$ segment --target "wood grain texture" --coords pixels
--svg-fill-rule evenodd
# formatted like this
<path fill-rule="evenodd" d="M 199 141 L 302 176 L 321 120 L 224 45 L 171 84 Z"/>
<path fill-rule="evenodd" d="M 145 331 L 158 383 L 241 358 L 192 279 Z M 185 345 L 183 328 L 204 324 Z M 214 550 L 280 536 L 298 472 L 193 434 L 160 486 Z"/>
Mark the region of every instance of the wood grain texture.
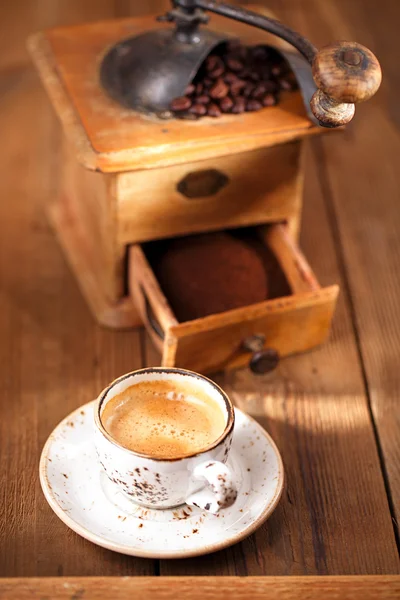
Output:
<path fill-rule="evenodd" d="M 310 354 L 285 360 L 276 373 L 257 379 L 240 370 L 217 380 L 228 390 L 236 404 L 258 418 L 273 436 L 283 454 L 288 482 L 284 496 L 274 515 L 256 534 L 231 549 L 193 560 L 160 563 L 161 574 L 274 575 L 396 573 L 400 568 L 371 418 L 371 405 L 394 504 L 399 503 L 398 452 L 398 426 L 395 419 L 398 402 L 398 246 L 396 222 L 398 214 L 398 111 L 399 69 L 393 45 L 397 40 L 398 1 L 385 0 L 385 11 L 372 0 L 307 2 L 268 0 L 270 6 L 290 25 L 297 27 L 321 46 L 335 36 L 358 39 L 371 47 L 382 61 L 386 82 L 375 99 L 360 108 L 355 130 L 333 136 L 308 154 L 305 206 L 301 245 L 322 286 L 339 280 L 343 289 L 330 343 Z M 0 63 L 0 122 L 4 143 L 0 150 L 2 164 L 0 216 L 3 227 L 0 239 L 0 358 L 1 407 L 0 448 L 2 463 L 0 494 L 0 576 L 112 575 L 154 574 L 155 562 L 129 558 L 100 549 L 70 532 L 49 509 L 36 482 L 39 452 L 50 431 L 67 412 L 87 401 L 113 378 L 146 362 L 156 364 L 159 358 L 140 333 L 103 331 L 93 322 L 44 217 L 43 204 L 57 194 L 60 141 L 47 102 L 24 49 L 26 34 L 42 27 L 112 17 L 115 9 L 120 17 L 165 9 L 165 2 L 89 0 L 21 1 L 1 4 L 4 51 Z M 331 593 L 333 598 L 354 597 L 354 584 L 344 579 L 345 588 Z M 52 596 L 52 585 L 63 584 L 63 579 L 41 581 L 49 593 L 36 592 L 37 597 Z M 92 584 L 108 597 L 113 581 L 101 579 Z M 371 578 L 360 596 L 379 595 Z M 3 596 L 10 595 L 11 587 L 21 585 L 17 579 L 3 583 Z M 293 581 L 295 594 L 305 580 L 286 579 L 281 585 Z M 80 580 L 69 597 L 81 594 Z M 237 590 L 246 583 L 242 578 L 234 585 Z M 218 579 L 218 591 L 223 589 L 225 579 Z M 13 597 L 23 597 L 18 588 Z M 28 595 L 33 598 L 34 581 Z M 231 587 L 225 596 L 234 597 Z"/>
<path fill-rule="evenodd" d="M 322 124 L 327 127 L 333 128 L 346 125 L 353 119 L 355 112 L 355 105 L 351 103 L 342 103 L 329 96 L 319 89 L 313 94 L 310 104 L 312 112 L 318 121 Z"/>
<path fill-rule="evenodd" d="M 370 99 L 377 91 L 381 83 L 382 75 L 379 62 L 373 53 L 363 45 L 353 42 L 341 42 L 332 43 L 320 49 L 316 55 L 312 67 L 314 80 L 319 88 L 312 98 L 311 105 L 312 112 L 320 122 L 330 127 L 335 127 L 346 124 L 352 120 L 355 112 L 354 104 Z"/>
<path fill-rule="evenodd" d="M 81 222 L 77 220 L 75 215 L 68 211 L 66 198 L 50 205 L 47 210 L 48 219 L 57 235 L 57 240 L 62 249 L 81 291 L 93 316 L 99 324 L 114 329 L 124 329 L 139 326 L 141 321 L 130 296 L 121 294 L 119 298 L 111 300 L 103 286 L 106 267 L 97 251 L 96 239 L 91 240 L 86 234 Z M 120 257 L 118 279 L 116 272 L 114 278 L 106 283 L 112 288 L 117 280 L 121 286 L 124 275 L 123 263 Z"/>
<path fill-rule="evenodd" d="M 332 317 L 335 309 L 338 290 L 338 286 L 331 286 L 322 290 L 271 300 L 180 324 L 169 329 L 167 341 L 176 342 L 176 349 L 174 355 L 170 357 L 173 362 L 167 362 L 163 353 L 163 366 L 177 366 L 207 374 L 211 372 L 248 365 L 252 356 L 252 352 L 244 351 L 242 344 L 251 335 L 265 335 L 264 349 L 272 348 L 283 358 L 290 355 L 307 351 L 325 342 L 329 333 Z"/>
<path fill-rule="evenodd" d="M 287 477 L 286 489 L 274 514 L 253 536 L 231 548 L 200 560 L 161 561 L 161 574 L 288 575 L 305 574 L 398 573 L 399 562 L 369 410 L 357 347 L 355 342 L 347 294 L 342 292 L 337 307 L 330 341 L 313 352 L 284 359 L 274 372 L 262 377 L 255 377 L 244 369 L 213 376 L 236 405 L 258 420 L 272 436 L 281 452 Z M 312 158 L 308 154 L 303 227 L 301 244 L 322 286 L 334 280 L 341 284 L 340 270 L 323 195 Z"/>
<path fill-rule="evenodd" d="M 133 560 L 96 547 L 73 533 L 57 519 L 45 501 L 38 482 L 38 461 L 44 442 L 56 424 L 71 410 L 95 397 L 106 384 L 118 375 L 141 365 L 141 339 L 138 333 L 110 333 L 99 328 L 92 318 L 65 262 L 45 216 L 45 204 L 56 196 L 59 183 L 59 158 L 60 140 L 56 123 L 39 80 L 30 68 L 19 80 L 12 83 L 8 79 L 0 97 L 0 126 L 7 142 L 0 150 L 2 173 L 0 184 L 2 233 L 0 243 L 1 368 L 0 373 L 1 398 L 0 443 L 1 467 L 0 506 L 0 576 L 87 575 L 154 574 L 154 562 L 144 560 Z M 47 1 L 24 2 L 28 13 L 33 10 L 40 23 L 55 24 L 59 16 L 68 12 L 66 4 L 78 20 L 82 3 L 73 1 L 59 3 L 60 13 Z M 27 23 L 20 19 L 21 31 L 10 39 L 17 55 L 24 48 Z M 90 2 L 92 19 L 111 16 L 110 4 Z M 7 22 L 2 20 L 2 28 L 7 31 Z M 0 83 L 4 81 L 0 70 Z"/>
<path fill-rule="evenodd" d="M 382 74 L 379 62 L 373 53 L 366 47 L 353 42 L 335 42 L 320 49 L 317 54 L 313 63 L 312 70 L 315 82 L 320 89 L 331 98 L 344 103 L 355 103 L 367 100 L 376 93 L 381 83 Z"/>
<path fill-rule="evenodd" d="M 301 168 L 302 142 L 294 142 L 238 154 L 234 145 L 230 147 L 236 152 L 228 156 L 158 169 L 137 171 L 118 174 L 116 183 L 118 234 L 118 245 L 205 231 L 224 229 L 277 221 L 289 220 L 294 230 L 302 207 L 303 175 Z M 180 192 L 177 186 L 187 176 L 212 169 L 219 171 L 227 178 L 227 182 L 219 191 L 208 196 L 189 198 Z"/>
<path fill-rule="evenodd" d="M 272 517 L 256 535 L 235 547 L 203 559 L 182 561 L 179 565 L 171 561 L 161 562 L 161 574 L 275 574 L 375 572 L 399 572 L 399 561 L 386 499 L 382 495 L 384 485 L 371 423 L 362 365 L 354 335 L 353 318 L 349 300 L 349 290 L 345 289 L 341 294 L 330 343 L 310 354 L 285 360 L 275 373 L 256 380 L 243 370 L 217 379 L 239 406 L 259 419 L 271 433 L 282 452 L 287 474 L 288 486 L 280 505 Z M 318 164 L 329 159 L 330 138 L 325 141 L 327 152 L 321 157 L 320 149 L 306 156 L 307 172 L 301 245 L 315 270 L 322 285 L 343 281 L 342 262 L 336 236 L 331 232 L 336 219 L 327 205 L 325 181 L 319 174 Z M 339 17 L 345 3 L 321 2 L 313 4 L 313 11 L 306 11 L 294 0 L 283 3 L 278 0 L 268 3 L 288 24 L 303 30 L 321 46 L 336 34 L 321 34 L 321 22 L 329 22 L 332 28 L 341 27 L 341 37 L 358 39 L 357 27 L 367 19 L 375 27 L 376 4 L 370 1 L 368 15 L 359 4 L 348 17 L 352 19 L 353 28 Z M 379 57 L 390 54 L 391 79 L 400 86 L 391 41 L 396 37 L 394 26 L 396 14 L 393 2 L 387 16 L 393 24 L 390 38 L 385 33 L 384 18 L 381 22 Z M 391 463 L 394 473 L 396 452 L 395 439 L 396 427 L 394 422 L 395 406 L 393 396 L 384 425 L 380 431 L 391 451 Z M 146 364 L 158 364 L 159 358 L 152 345 L 146 343 Z M 379 98 L 379 94 L 369 105 L 360 107 L 358 124 L 368 117 L 366 113 Z M 384 516 L 385 535 L 375 519 Z M 394 118 L 397 104 L 392 94 L 390 105 Z M 360 142 L 353 140 L 353 153 L 360 152 Z M 344 148 L 341 144 L 342 134 L 338 134 L 336 142 L 338 150 Z M 375 290 L 385 309 L 383 293 Z M 377 168 L 384 163 L 384 153 L 377 161 Z M 379 493 L 374 487 L 375 476 L 379 482 Z M 384 566 L 380 561 L 383 556 L 390 561 Z M 334 161 L 331 168 L 337 177 Z M 375 48 L 368 37 L 365 42 Z M 345 151 L 342 160 L 349 156 Z"/>
<path fill-rule="evenodd" d="M 400 49 L 397 27 L 400 17 L 400 6 L 398 2 L 386 1 L 384 15 L 378 11 L 374 0 L 355 0 L 350 3 L 343 1 L 323 3 L 313 0 L 308 20 L 297 18 L 299 14 L 291 1 L 293 21 L 296 26 L 302 25 L 306 34 L 313 34 L 316 42 L 321 43 L 333 35 L 344 38 L 358 38 L 376 53 L 382 65 L 384 77 L 381 89 L 369 103 L 358 107 L 359 115 L 342 136 L 331 136 L 329 140 L 313 145 L 313 157 L 318 167 L 318 176 L 323 186 L 342 269 L 351 301 L 353 321 L 364 371 L 364 380 L 368 390 L 369 405 L 377 435 L 392 508 L 393 526 L 398 536 L 400 519 L 400 437 L 399 404 L 400 374 L 398 366 L 398 349 L 400 345 L 400 315 L 398 301 L 400 294 L 400 240 L 399 236 L 400 216 L 399 206 L 400 186 L 398 159 L 400 152 L 400 115 L 398 99 L 400 84 L 396 58 Z"/>
<path fill-rule="evenodd" d="M 60 201 L 64 206 L 65 211 L 71 221 L 75 221 L 84 228 L 84 233 L 88 243 L 92 243 L 94 247 L 92 252 L 95 263 L 92 270 L 99 280 L 102 291 L 106 298 L 111 301 L 116 301 L 122 296 L 124 287 L 123 274 L 123 266 L 124 246 L 116 242 L 116 209 L 115 176 L 91 171 L 82 167 L 78 162 L 69 144 L 64 141 L 61 159 Z"/>
<path fill-rule="evenodd" d="M 163 341 L 161 337 L 154 332 L 154 329 L 149 321 L 148 309 L 150 308 L 161 329 L 162 332 L 167 332 L 170 327 L 179 324 L 169 304 L 167 299 L 162 291 L 153 271 L 140 245 L 132 245 L 129 250 L 129 286 L 132 299 L 144 323 L 156 346 L 161 350 L 163 346 Z"/>
<path fill-rule="evenodd" d="M 249 577 L 245 578 L 231 577 L 220 578 L 216 577 L 167 577 L 151 578 L 147 577 L 133 578 L 98 577 L 78 578 L 10 579 L 0 582 L 0 600 L 41 600 L 48 597 L 60 600 L 73 600 L 82 599 L 101 600 L 109 597 L 115 600 L 126 600 L 133 597 L 142 600 L 174 600 L 177 596 L 182 600 L 246 600 L 250 598 L 257 600 L 318 600 L 377 600 L 397 600 L 400 593 L 400 577 L 396 576 L 321 577 L 273 577 L 265 578 Z"/>
<path fill-rule="evenodd" d="M 278 224 L 273 227 L 259 228 L 265 231 L 263 235 L 269 248 L 270 248 L 276 257 L 294 294 L 300 294 L 304 292 L 316 291 L 320 289 L 320 285 L 306 258 L 292 237 L 286 225 Z"/>
<path fill-rule="evenodd" d="M 294 487 L 289 485 L 288 494 L 253 545 L 244 541 L 245 548 L 235 548 L 209 561 L 202 572 L 231 572 L 231 558 L 225 555 L 234 552 L 242 573 L 273 569 L 273 564 L 283 566 L 282 557 L 286 551 L 291 558 L 292 569 L 327 569 L 331 572 L 347 572 L 344 557 L 355 543 L 357 550 L 349 552 L 362 570 L 370 560 L 369 549 L 375 551 L 374 540 L 360 539 L 371 525 L 369 518 L 362 524 L 366 508 L 361 506 L 371 490 L 365 465 L 374 463 L 376 472 L 380 472 L 378 457 L 370 424 L 369 408 L 365 391 L 362 369 L 355 340 L 348 293 L 342 295 L 335 321 L 331 343 L 309 356 L 287 359 L 281 367 L 282 372 L 254 382 L 242 372 L 232 379 L 230 389 L 225 377 L 218 379 L 232 394 L 241 407 L 261 417 L 283 452 L 285 465 L 295 464 L 305 450 L 308 459 L 300 458 L 298 479 L 292 469 L 288 476 L 296 481 Z M 325 203 L 323 180 L 318 179 L 315 163 L 328 161 L 332 137 L 325 141 L 327 152 L 323 158 L 319 152 L 308 157 L 301 245 L 312 263 L 322 284 L 337 280 L 342 267 L 340 254 L 335 253 L 336 239 L 331 233 L 332 215 Z M 270 4 L 289 24 L 301 28 L 320 44 L 326 43 L 333 34 L 320 35 L 320 21 L 329 21 L 334 28 L 345 3 L 314 3 L 316 14 L 305 14 L 296 2 Z M 321 519 L 310 519 L 308 529 L 302 525 L 295 535 L 290 534 L 280 546 L 281 552 L 272 550 L 267 540 L 281 535 L 284 528 L 295 529 L 288 524 L 294 504 L 301 511 L 302 500 L 307 507 L 303 510 L 320 513 Z M 342 30 L 342 37 L 357 37 L 360 6 L 352 14 L 353 29 Z M 358 468 L 346 458 L 363 452 L 367 445 L 371 454 L 360 462 Z M 370 109 L 379 96 L 360 109 L 359 122 L 365 119 L 364 128 L 370 130 L 366 111 Z M 343 503 L 344 495 L 359 507 L 350 520 L 345 515 L 348 509 Z M 387 520 L 387 533 L 391 539 L 393 568 L 398 571 L 398 560 L 393 537 Z M 297 430 L 304 434 L 292 438 L 284 423 L 294 422 Z M 162 573 L 176 573 L 175 564 L 163 563 Z M 324 540 L 330 539 L 325 530 L 336 531 L 334 543 L 326 545 Z M 187 573 L 200 571 L 188 560 L 184 566 Z M 358 152 L 361 142 L 354 141 L 353 152 Z M 393 405 L 389 411 L 392 421 L 396 411 Z M 313 429 L 320 433 L 312 435 L 313 440 L 306 434 Z M 374 5 L 370 3 L 370 14 L 373 21 Z M 390 431 L 395 432 L 394 424 L 386 423 Z M 337 148 L 343 151 L 338 134 Z M 307 489 L 308 484 L 314 491 L 311 497 Z M 276 399 L 280 398 L 281 418 Z M 361 208 L 354 218 L 357 224 Z M 309 418 L 314 426 L 306 426 Z M 336 177 L 335 162 L 331 162 Z M 304 523 L 298 512 L 298 522 Z M 351 449 L 354 443 L 360 450 Z M 343 160 L 349 155 L 342 152 Z M 387 512 L 387 506 L 380 509 Z M 374 508 L 371 514 L 378 514 Z"/>
<path fill-rule="evenodd" d="M 64 140 L 60 164 L 60 179 L 58 197 L 52 200 L 48 208 L 48 215 L 83 294 L 97 321 L 103 325 L 115 328 L 124 328 L 140 325 L 140 319 L 131 300 L 125 293 L 125 267 L 126 247 L 117 240 L 116 175 L 91 171 L 81 166 L 68 143 Z"/>

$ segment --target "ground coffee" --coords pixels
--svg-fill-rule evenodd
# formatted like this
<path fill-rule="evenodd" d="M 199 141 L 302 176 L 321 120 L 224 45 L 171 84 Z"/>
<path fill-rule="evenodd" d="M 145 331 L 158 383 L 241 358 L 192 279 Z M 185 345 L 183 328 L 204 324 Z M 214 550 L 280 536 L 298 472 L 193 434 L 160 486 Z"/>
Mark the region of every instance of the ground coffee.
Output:
<path fill-rule="evenodd" d="M 179 322 L 191 320 L 264 301 L 269 298 L 284 296 L 291 293 L 284 275 L 275 257 L 254 234 L 254 230 L 239 230 L 241 231 L 208 233 L 170 240 L 148 243 L 145 247 L 145 251 L 154 272 Z"/>

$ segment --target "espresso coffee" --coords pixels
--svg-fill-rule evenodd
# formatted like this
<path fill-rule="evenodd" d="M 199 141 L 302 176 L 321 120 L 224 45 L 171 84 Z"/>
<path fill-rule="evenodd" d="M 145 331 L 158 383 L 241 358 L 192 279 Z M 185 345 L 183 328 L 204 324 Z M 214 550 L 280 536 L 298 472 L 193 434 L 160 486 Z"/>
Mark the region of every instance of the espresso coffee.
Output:
<path fill-rule="evenodd" d="M 179 383 L 175 381 L 160 380 L 158 381 L 143 381 L 131 386 L 107 402 L 100 418 L 105 429 L 118 443 L 126 448 L 155 458 L 172 459 L 200 452 L 208 447 L 223 434 L 226 424 L 226 414 L 218 403 L 192 382 Z"/>

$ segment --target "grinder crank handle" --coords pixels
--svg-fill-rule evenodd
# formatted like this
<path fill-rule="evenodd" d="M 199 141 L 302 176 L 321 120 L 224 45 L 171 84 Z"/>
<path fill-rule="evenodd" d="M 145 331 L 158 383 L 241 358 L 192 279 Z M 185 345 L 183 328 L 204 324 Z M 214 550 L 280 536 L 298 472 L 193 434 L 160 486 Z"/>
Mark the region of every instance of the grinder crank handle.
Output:
<path fill-rule="evenodd" d="M 312 70 L 314 81 L 319 89 L 314 93 L 310 104 L 312 112 L 319 122 L 326 127 L 336 127 L 348 123 L 354 116 L 356 103 L 367 100 L 373 96 L 379 88 L 382 78 L 380 65 L 374 54 L 367 48 L 355 42 L 338 41 L 322 48 L 317 52 L 312 64 Z"/>
<path fill-rule="evenodd" d="M 312 43 L 303 36 L 278 21 L 249 10 L 214 0 L 173 0 L 173 4 L 189 14 L 197 9 L 209 11 L 247 24 L 269 32 L 285 40 L 293 46 L 305 57 L 312 67 L 313 76 L 318 89 L 313 96 L 310 104 L 312 112 L 322 126 L 332 128 L 346 124 L 353 118 L 355 111 L 355 103 L 370 99 L 379 88 L 381 81 L 381 70 L 378 60 L 370 50 L 363 46 L 354 42 L 339 41 L 324 47 L 318 51 Z"/>

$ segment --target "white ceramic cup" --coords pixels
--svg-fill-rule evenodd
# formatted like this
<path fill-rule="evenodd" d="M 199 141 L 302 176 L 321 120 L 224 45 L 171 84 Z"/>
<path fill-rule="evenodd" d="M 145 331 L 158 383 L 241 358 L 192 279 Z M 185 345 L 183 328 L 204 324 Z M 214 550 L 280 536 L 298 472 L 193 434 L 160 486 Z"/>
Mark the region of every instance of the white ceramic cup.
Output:
<path fill-rule="evenodd" d="M 136 503 L 147 507 L 159 509 L 174 507 L 186 503 L 214 513 L 233 504 L 237 495 L 236 485 L 233 474 L 226 464 L 231 445 L 234 426 L 234 409 L 227 395 L 214 382 L 194 372 L 175 368 L 148 368 L 132 372 L 122 376 L 110 384 L 100 395 L 95 404 L 95 444 L 100 463 L 108 477 L 113 482 Z M 161 459 L 127 449 L 118 443 L 104 428 L 101 419 L 104 408 L 111 399 L 136 383 L 165 380 L 185 383 L 186 378 L 190 378 L 191 388 L 196 387 L 219 404 L 226 418 L 225 428 L 221 436 L 201 452 L 172 459 Z"/>

